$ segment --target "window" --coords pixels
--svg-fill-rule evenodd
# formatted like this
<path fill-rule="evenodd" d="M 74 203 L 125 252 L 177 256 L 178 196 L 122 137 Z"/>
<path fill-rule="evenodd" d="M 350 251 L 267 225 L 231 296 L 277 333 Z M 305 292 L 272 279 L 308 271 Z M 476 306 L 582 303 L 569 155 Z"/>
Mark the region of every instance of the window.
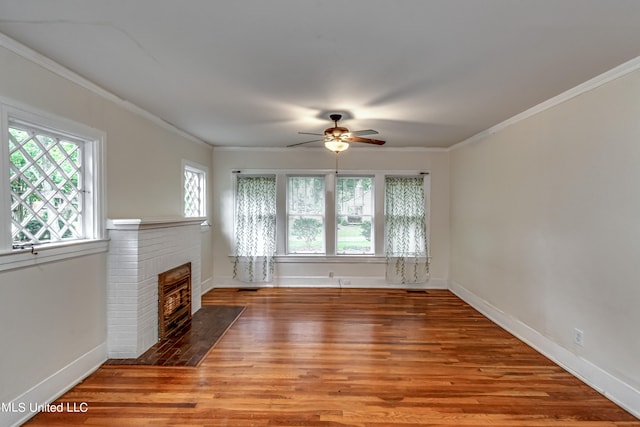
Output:
<path fill-rule="evenodd" d="M 398 281 L 402 283 L 417 283 L 426 281 L 429 271 L 429 263 L 427 241 L 427 227 L 425 203 L 424 177 L 406 177 L 386 176 L 385 181 L 385 226 L 387 269 L 387 279 L 391 281 Z"/>
<path fill-rule="evenodd" d="M 83 255 L 107 251 L 108 243 L 103 239 L 105 227 L 104 158 L 105 133 L 82 124 L 0 98 L 0 228 L 0 271 Z"/>
<path fill-rule="evenodd" d="M 406 171 L 344 172 L 338 175 L 331 171 L 295 171 L 252 170 L 243 172 L 235 178 L 270 174 L 274 180 L 272 197 L 275 201 L 275 254 L 277 262 L 363 262 L 382 263 L 390 261 L 387 252 L 399 251 L 397 255 L 404 259 L 410 256 L 408 252 L 415 254 L 421 262 L 428 257 L 426 249 L 427 209 L 429 175 L 416 172 L 407 180 L 415 186 L 393 186 L 397 181 L 404 182 Z M 404 229 L 386 227 L 385 208 L 385 193 L 388 189 L 396 205 L 407 196 L 408 188 L 413 188 L 410 204 L 417 211 L 407 216 L 406 221 L 399 221 L 403 214 L 389 211 L 392 218 L 399 218 L 393 224 L 413 224 Z M 236 216 L 235 225 L 236 234 L 241 233 L 244 227 L 240 222 L 245 220 Z M 236 202 L 242 197 L 240 187 L 236 184 Z M 259 231 L 247 233 L 257 239 L 261 239 Z M 412 236 L 409 242 L 399 238 L 407 233 Z M 400 250 L 406 243 L 412 250 Z"/>
<path fill-rule="evenodd" d="M 206 217 L 206 168 L 185 162 L 183 168 L 183 213 L 185 217 Z"/>
<path fill-rule="evenodd" d="M 374 254 L 373 230 L 372 225 L 374 221 L 374 183 L 372 177 L 338 177 L 336 189 L 336 217 L 337 221 L 336 254 Z"/>
<path fill-rule="evenodd" d="M 426 234 L 426 225 L 423 177 L 398 177 L 388 176 L 385 180 L 385 202 L 386 252 L 389 256 L 426 256 L 427 251 Z"/>
<path fill-rule="evenodd" d="M 84 210 L 84 167 L 83 162 L 85 141 L 47 131 L 28 124 L 10 121 L 8 134 L 10 167 L 11 230 L 13 247 L 18 247 L 25 244 L 37 244 L 67 240 L 82 239 L 86 237 L 83 218 Z"/>
<path fill-rule="evenodd" d="M 0 250 L 23 249 L 30 246 L 98 239 L 102 238 L 103 225 L 101 179 L 101 156 L 104 134 L 76 123 L 42 113 L 35 113 L 23 108 L 19 109 L 3 103 L 1 107 L 3 122 L 1 150 L 8 155 L 3 155 L 0 206 L 7 214 L 1 217 L 8 219 L 0 224 Z"/>
<path fill-rule="evenodd" d="M 291 254 L 325 254 L 325 182 L 324 177 L 312 176 L 289 176 L 287 186 L 287 231 L 287 252 Z"/>
<path fill-rule="evenodd" d="M 236 181 L 235 222 L 235 249 L 234 278 L 248 282 L 270 281 L 273 271 L 273 259 L 276 249 L 276 176 L 238 176 Z"/>

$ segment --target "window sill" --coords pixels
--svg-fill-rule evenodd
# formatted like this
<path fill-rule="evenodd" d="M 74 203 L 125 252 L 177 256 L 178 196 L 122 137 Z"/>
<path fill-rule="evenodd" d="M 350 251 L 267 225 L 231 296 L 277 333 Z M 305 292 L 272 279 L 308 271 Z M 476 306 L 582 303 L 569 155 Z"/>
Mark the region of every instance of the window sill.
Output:
<path fill-rule="evenodd" d="M 20 268 L 39 265 L 50 262 L 63 260 L 81 256 L 105 252 L 108 252 L 108 240 L 86 240 L 70 242 L 40 245 L 23 249 L 19 249 L 2 252 L 0 254 L 0 271 L 5 271 Z"/>
<path fill-rule="evenodd" d="M 310 255 L 306 256 L 302 255 L 287 255 L 285 256 L 276 256 L 275 259 L 276 263 L 325 263 L 348 264 L 353 264 L 370 263 L 374 264 L 385 263 L 385 256 L 381 257 L 372 255 L 334 255 L 330 256 L 320 255 Z"/>
<path fill-rule="evenodd" d="M 322 255 L 276 255 L 274 259 L 276 263 L 321 263 L 344 264 L 383 264 L 387 261 L 385 256 L 365 255 L 334 255 L 330 256 Z M 230 254 L 229 258 L 233 261 L 236 257 Z"/>

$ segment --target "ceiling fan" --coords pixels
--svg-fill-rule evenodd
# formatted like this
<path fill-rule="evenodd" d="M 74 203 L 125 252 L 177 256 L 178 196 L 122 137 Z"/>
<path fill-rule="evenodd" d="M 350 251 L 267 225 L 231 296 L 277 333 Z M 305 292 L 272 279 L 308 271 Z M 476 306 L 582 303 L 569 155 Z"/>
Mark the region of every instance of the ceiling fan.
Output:
<path fill-rule="evenodd" d="M 323 141 L 326 148 L 337 153 L 346 150 L 349 146 L 349 142 L 357 142 L 378 145 L 383 145 L 386 141 L 367 138 L 362 138 L 361 135 L 373 135 L 379 133 L 372 129 L 363 130 L 350 132 L 346 127 L 338 126 L 338 121 L 342 118 L 342 114 L 332 114 L 328 117 L 334 122 L 334 127 L 325 128 L 324 134 L 304 132 L 298 132 L 299 134 L 320 136 L 324 138 L 311 140 L 289 145 L 291 147 L 319 141 Z"/>

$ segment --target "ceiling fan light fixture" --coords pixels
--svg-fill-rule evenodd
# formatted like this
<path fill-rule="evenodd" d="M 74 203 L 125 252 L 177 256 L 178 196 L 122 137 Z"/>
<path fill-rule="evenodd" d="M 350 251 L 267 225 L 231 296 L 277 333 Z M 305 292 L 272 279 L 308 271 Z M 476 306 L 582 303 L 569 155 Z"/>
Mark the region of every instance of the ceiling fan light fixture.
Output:
<path fill-rule="evenodd" d="M 338 138 L 339 139 L 325 139 L 324 146 L 329 150 L 337 153 L 345 150 L 349 147 L 349 143 L 345 142 Z"/>
<path fill-rule="evenodd" d="M 348 128 L 340 126 L 338 126 L 338 121 L 342 118 L 341 114 L 333 114 L 329 116 L 333 122 L 334 120 L 334 126 L 325 129 L 323 134 L 304 132 L 297 132 L 300 134 L 305 134 L 321 136 L 324 138 L 287 145 L 290 147 L 296 146 L 313 142 L 323 141 L 326 148 L 331 151 L 338 153 L 349 148 L 349 142 L 367 143 L 370 144 L 381 145 L 385 144 L 385 141 L 367 138 L 363 138 L 359 135 L 377 134 L 378 132 L 372 129 L 350 132 Z"/>

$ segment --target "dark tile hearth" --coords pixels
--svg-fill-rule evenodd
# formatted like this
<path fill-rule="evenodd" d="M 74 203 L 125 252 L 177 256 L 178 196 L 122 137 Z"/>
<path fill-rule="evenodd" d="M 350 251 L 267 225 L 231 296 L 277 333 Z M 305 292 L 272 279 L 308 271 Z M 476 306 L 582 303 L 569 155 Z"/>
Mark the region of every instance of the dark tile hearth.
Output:
<path fill-rule="evenodd" d="M 104 365 L 141 365 L 164 366 L 197 366 L 204 357 L 241 314 L 245 307 L 239 306 L 204 306 L 194 314 L 190 323 L 182 327 L 170 336 L 160 341 L 154 345 L 137 359 L 108 359 Z"/>

